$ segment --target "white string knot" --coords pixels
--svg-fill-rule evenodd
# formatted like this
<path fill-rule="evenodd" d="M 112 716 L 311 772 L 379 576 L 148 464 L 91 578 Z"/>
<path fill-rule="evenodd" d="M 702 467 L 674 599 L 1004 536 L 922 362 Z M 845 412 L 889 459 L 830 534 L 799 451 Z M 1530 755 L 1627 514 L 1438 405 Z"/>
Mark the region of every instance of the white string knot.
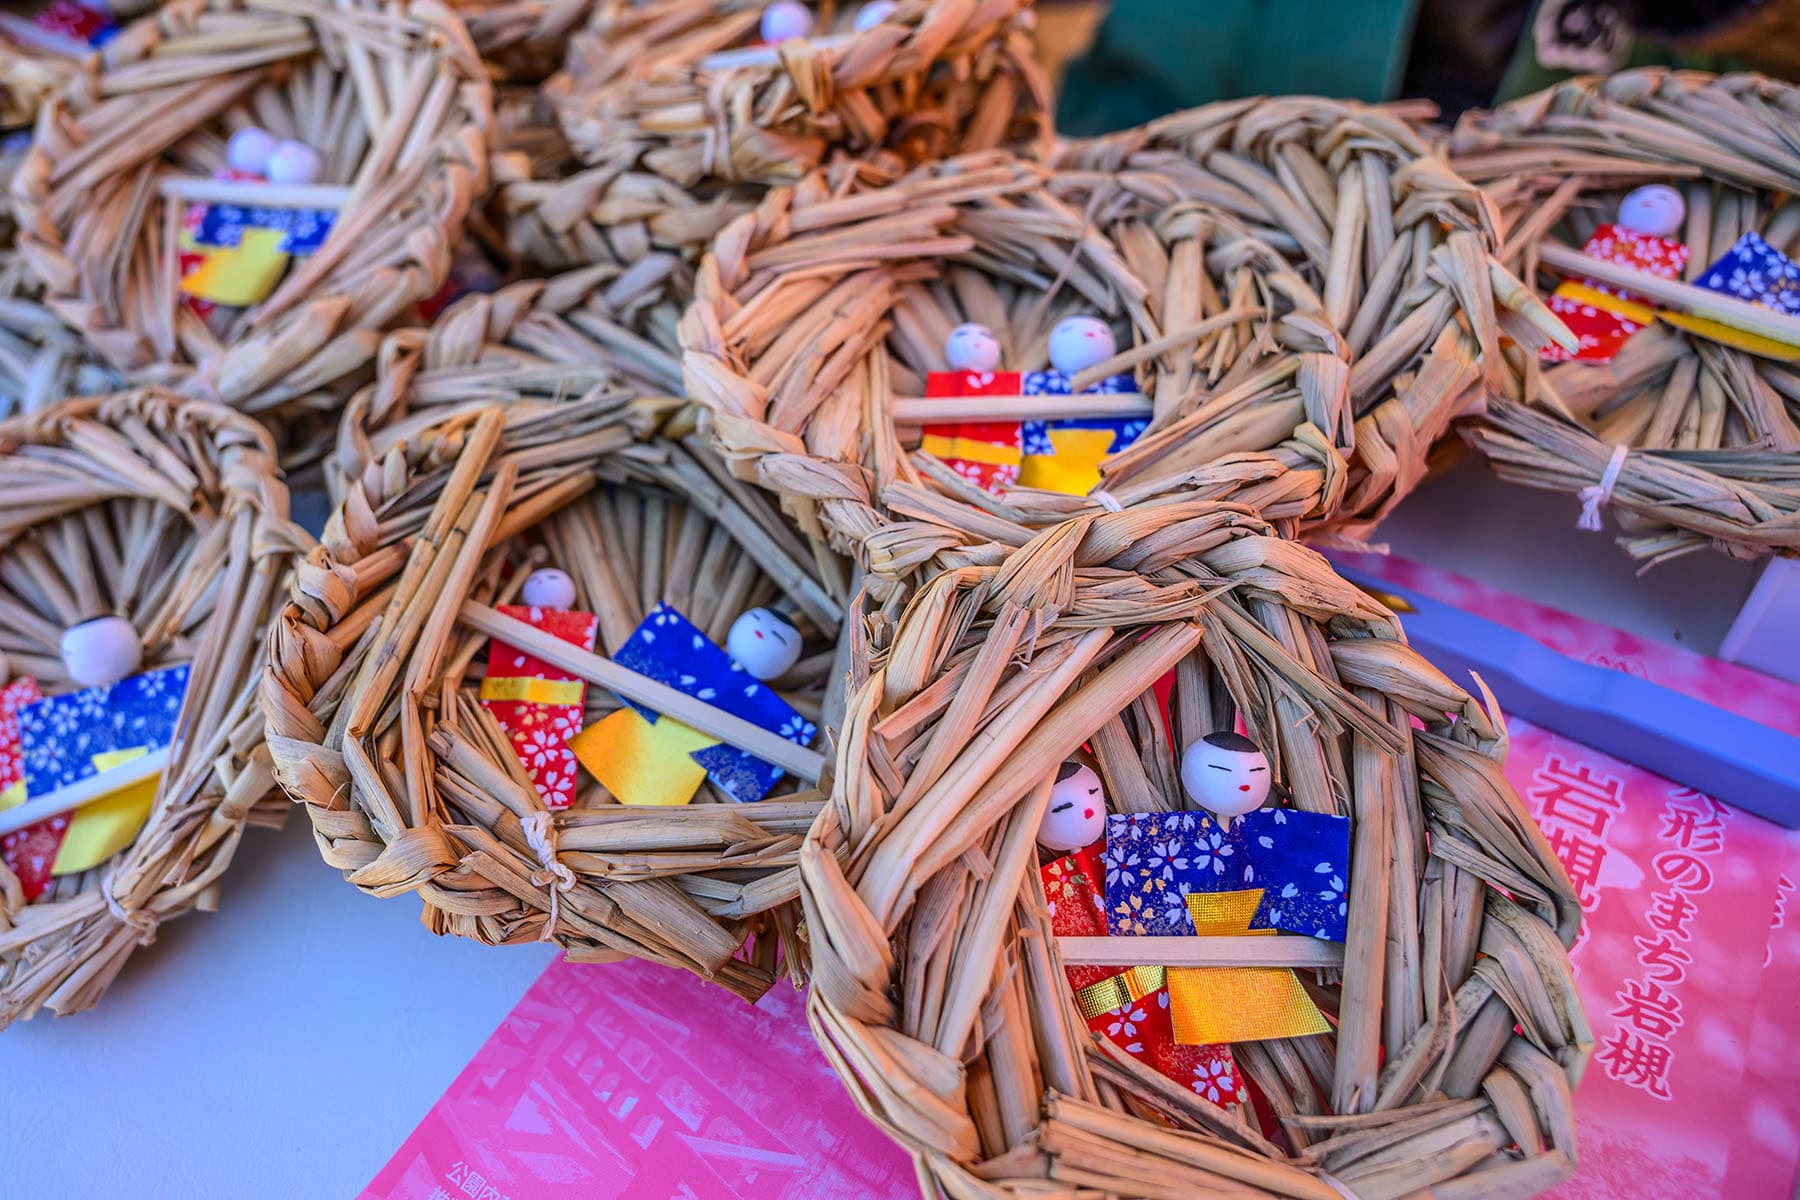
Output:
<path fill-rule="evenodd" d="M 146 947 L 154 943 L 159 919 L 154 913 L 139 908 L 127 909 L 121 904 L 114 892 L 115 871 L 110 868 L 102 878 L 100 890 L 108 911 L 115 919 L 137 931 L 139 947 Z"/>
<path fill-rule="evenodd" d="M 1089 494 L 1089 498 L 1094 500 L 1111 513 L 1123 512 L 1121 503 L 1107 491 L 1101 488 L 1095 488 Z"/>
<path fill-rule="evenodd" d="M 556 834 L 550 814 L 543 810 L 528 815 L 521 823 L 528 844 L 539 859 L 542 869 L 531 876 L 531 881 L 538 886 L 555 885 L 550 887 L 550 902 L 548 919 L 539 936 L 540 941 L 553 941 L 560 914 L 560 895 L 575 886 L 576 879 L 572 869 L 558 861 L 555 842 Z"/>
<path fill-rule="evenodd" d="M 1582 511 L 1577 523 L 1579 529 L 1591 532 L 1598 532 L 1602 529 L 1600 510 L 1611 503 L 1614 489 L 1629 449 L 1625 444 L 1618 444 L 1613 447 L 1612 453 L 1598 485 L 1592 485 L 1581 489 L 1578 495 L 1582 505 Z"/>

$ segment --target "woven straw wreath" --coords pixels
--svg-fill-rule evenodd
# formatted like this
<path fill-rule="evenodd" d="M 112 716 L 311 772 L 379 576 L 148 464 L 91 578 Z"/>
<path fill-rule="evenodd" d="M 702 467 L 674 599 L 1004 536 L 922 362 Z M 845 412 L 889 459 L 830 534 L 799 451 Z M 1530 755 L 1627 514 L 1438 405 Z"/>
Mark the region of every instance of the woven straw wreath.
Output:
<path fill-rule="evenodd" d="M 47 303 L 84 334 L 105 358 L 140 381 L 161 381 L 245 411 L 261 412 L 307 400 L 368 364 L 384 329 L 406 319 L 443 284 L 471 202 L 486 189 L 492 90 L 461 23 L 433 0 L 367 0 L 335 5 L 315 0 L 177 0 L 121 31 L 41 113 L 32 147 L 12 183 L 21 249 L 47 288 Z M 179 179 L 207 180 L 222 166 L 229 133 L 248 124 L 299 139 L 323 156 L 320 184 L 351 189 L 320 252 L 294 261 L 272 293 L 258 305 L 213 314 L 225 327 L 216 333 L 180 301 L 176 238 L 188 204 L 164 192 Z"/>
<path fill-rule="evenodd" d="M 42 289 L 15 250 L 0 251 L 0 417 L 38 410 L 67 397 L 96 395 L 118 389 L 123 383 L 117 373 L 98 360 L 88 343 L 42 304 Z"/>
<path fill-rule="evenodd" d="M 417 892 L 428 928 L 498 945 L 552 939 L 574 960 L 597 961 L 628 954 L 689 968 L 753 999 L 783 970 L 803 971 L 803 947 L 795 941 L 798 842 L 822 803 L 817 789 L 789 775 L 760 803 L 720 803 L 708 783 L 686 807 L 624 807 L 582 775 L 571 808 L 549 813 L 502 729 L 476 698 L 489 638 L 468 624 L 466 604 L 511 604 L 527 572 L 550 561 L 576 578 L 578 610 L 599 614 L 598 654 L 611 656 L 660 601 L 673 606 L 719 644 L 739 611 L 769 602 L 791 606 L 806 637 L 806 655 L 777 687 L 809 719 L 818 724 L 842 618 L 844 579 L 824 579 L 766 498 L 731 478 L 694 438 L 679 401 L 589 385 L 597 368 L 534 360 L 519 330 L 560 320 L 546 284 L 539 312 L 507 330 L 504 295 L 457 309 L 472 340 L 488 327 L 508 338 L 441 372 L 418 368 L 418 350 L 403 346 L 383 363 L 396 377 L 375 393 L 414 390 L 414 400 L 383 398 L 396 430 L 437 406 L 450 416 L 399 443 L 370 433 L 377 454 L 349 485 L 316 553 L 303 564 L 273 638 L 264 698 L 279 781 L 310 815 L 321 854 L 359 888 L 381 897 Z M 525 392 L 507 405 L 468 412 L 428 394 L 437 379 L 484 381 L 483 360 L 502 366 L 501 388 Z M 621 705 L 605 686 L 586 689 L 587 725 Z M 567 394 L 535 394 L 522 377 L 563 372 Z M 425 356 L 455 340 L 451 329 L 428 335 Z"/>
<path fill-rule="evenodd" d="M 146 389 L 62 403 L 0 424 L 0 644 L 15 673 L 34 676 L 45 696 L 72 691 L 57 650 L 63 627 L 112 613 L 130 619 L 143 637 L 144 670 L 188 663 L 191 679 L 179 718 L 182 730 L 146 823 L 129 847 L 94 869 L 51 879 L 49 889 L 28 904 L 13 872 L 0 865 L 0 1027 L 45 1007 L 63 1015 L 93 1006 L 137 947 L 151 943 L 159 923 L 197 908 L 211 911 L 245 825 L 278 826 L 287 807 L 275 785 L 255 696 L 264 639 L 294 558 L 310 541 L 288 518 L 287 491 L 277 479 L 270 436 L 253 422 L 221 407 Z"/>
<path fill-rule="evenodd" d="M 1411 136 L 1381 110 L 1276 106 L 1234 126 L 1275 161 L 1311 163 L 1306 181 L 1335 188 L 1322 163 L 1401 201 L 1372 220 L 1361 188 L 1343 188 L 1346 237 L 1334 240 L 1317 218 L 1306 216 L 1275 175 L 1234 151 L 1232 173 L 1212 181 L 1192 167 L 1163 173 L 1156 133 L 1087 149 L 1094 166 L 1054 172 L 1003 154 L 967 155 L 891 180 L 871 167 L 845 163 L 774 194 L 723 232 L 703 264 L 681 336 L 689 395 L 710 412 L 713 431 L 737 473 L 777 492 L 805 534 L 860 555 L 879 581 L 993 556 L 1067 515 L 1187 493 L 1246 502 L 1289 532 L 1339 530 L 1358 536 L 1423 476 L 1426 449 L 1479 393 L 1499 349 L 1485 204 L 1428 156 L 1394 164 L 1399 151 L 1367 130 Z M 1156 413 L 1139 441 L 1100 464 L 1101 488 L 1088 498 L 1018 487 L 992 498 L 930 454 L 907 451 L 888 401 L 925 395 L 925 373 L 944 368 L 944 338 L 959 322 L 978 321 L 996 331 L 1008 370 L 1043 367 L 1047 334 L 1060 317 L 1086 310 L 1110 322 L 1122 351 L 1107 371 L 1133 371 Z M 1251 138 L 1266 122 L 1297 140 Z M 1364 298 L 1362 263 L 1378 278 Z"/>
<path fill-rule="evenodd" d="M 1574 1169 L 1572 1093 L 1591 1046 L 1565 948 L 1579 929 L 1580 905 L 1555 856 L 1501 772 L 1507 738 L 1489 697 L 1481 704 L 1409 649 L 1393 616 L 1305 547 L 1276 537 L 1242 509 L 1191 499 L 1159 508 L 1079 518 L 1042 533 L 999 565 L 950 570 L 925 583 L 897 623 L 873 627 L 874 654 L 847 701 L 835 788 L 802 853 L 803 898 L 813 963 L 810 1014 L 815 1032 L 859 1105 L 916 1157 L 927 1195 L 999 1197 L 1064 1194 L 1136 1196 L 1523 1197 L 1548 1188 Z M 1327 1035 L 1235 1044 L 1251 1107 L 1221 1108 L 1090 1035 L 1074 1003 L 1046 910 L 1035 837 L 1058 763 L 1089 746 L 1114 813 L 1180 808 L 1181 749 L 1240 718 L 1302 810 L 1350 816 L 1352 853 L 1344 966 L 1308 987 L 1334 1027 Z M 1166 711 L 1155 685 L 1174 672 Z"/>
<path fill-rule="evenodd" d="M 726 69 L 708 66 L 708 57 L 755 40 L 764 6 L 755 0 L 600 0 L 586 29 L 570 45 L 568 70 L 549 85 L 553 101 L 576 154 L 589 165 L 649 171 L 690 190 L 720 183 L 770 184 L 793 181 L 838 149 L 860 156 L 886 148 L 914 162 L 1003 145 L 1042 152 L 1050 139 L 1049 90 L 1033 55 L 1035 15 L 1028 0 L 901 0 L 896 10 L 872 29 L 852 33 L 850 8 L 820 5 L 815 39 L 791 39 L 770 52 L 775 61 Z"/>
<path fill-rule="evenodd" d="M 1556 492 L 1605 491 L 1629 554 L 1656 562 L 1709 546 L 1740 559 L 1800 549 L 1800 365 L 1721 345 L 1658 321 L 1631 336 L 1613 361 L 1540 364 L 1534 355 L 1521 355 L 1512 397 L 1466 427 L 1466 435 L 1507 479 Z M 1528 279 L 1538 274 L 1540 248 L 1551 240 L 1579 250 L 1597 225 L 1612 221 L 1621 196 L 1642 184 L 1666 183 L 1685 191 L 1688 217 L 1680 238 L 1691 250 L 1682 278 L 1690 284 L 1745 233 L 1754 230 L 1783 254 L 1800 254 L 1800 151 L 1793 134 L 1800 117 L 1800 89 L 1762 77 L 1648 69 L 1573 80 L 1490 113 L 1467 115 L 1450 139 L 1455 169 L 1488 190 L 1506 221 L 1502 261 Z M 1541 277 L 1547 293 L 1562 276 L 1546 270 Z"/>

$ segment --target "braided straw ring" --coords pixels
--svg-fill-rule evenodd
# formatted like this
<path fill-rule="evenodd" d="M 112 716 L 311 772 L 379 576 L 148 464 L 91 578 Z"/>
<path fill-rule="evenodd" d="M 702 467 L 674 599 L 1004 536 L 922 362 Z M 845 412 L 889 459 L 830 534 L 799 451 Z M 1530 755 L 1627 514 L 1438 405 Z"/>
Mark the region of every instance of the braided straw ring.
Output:
<path fill-rule="evenodd" d="M 0 250 L 0 417 L 41 409 L 66 397 L 95 395 L 117 389 L 124 383 L 116 373 L 97 360 L 90 345 L 42 304 L 42 288 L 30 274 L 17 250 Z"/>
<path fill-rule="evenodd" d="M 525 727 L 519 749 L 479 698 L 490 631 L 556 661 L 493 623 L 493 607 L 512 603 L 531 569 L 554 564 L 575 578 L 576 609 L 598 615 L 598 654 L 614 656 L 648 615 L 655 635 L 670 604 L 719 645 L 739 612 L 770 603 L 791 609 L 806 641 L 801 661 L 776 686 L 805 719 L 817 724 L 841 622 L 845 580 L 824 581 L 766 498 L 731 479 L 703 448 L 677 439 L 684 419 L 667 401 L 590 388 L 557 401 L 523 397 L 507 405 L 457 413 L 386 449 L 351 479 L 317 551 L 304 562 L 272 638 L 263 699 L 279 781 L 311 818 L 322 857 L 374 896 L 420 895 L 426 927 L 496 945 L 553 939 L 573 960 L 601 961 L 628 954 L 692 969 L 749 998 L 760 996 L 775 980 L 782 950 L 791 973 L 805 969 L 796 940 L 799 839 L 822 806 L 818 789 L 789 772 L 763 801 L 737 804 L 704 781 L 690 805 L 628 808 L 570 767 L 555 787 L 574 806 L 550 813 L 521 760 L 535 734 Z M 600 665 L 587 673 L 585 727 L 622 707 Z M 431 373 L 399 368 L 422 391 Z M 483 307 L 459 309 L 477 332 Z M 398 403 L 393 428 L 403 427 L 410 406 Z"/>
<path fill-rule="evenodd" d="M 349 6 L 314 0 L 177 0 L 121 32 L 40 115 L 31 150 L 12 182 L 21 249 L 48 288 L 48 304 L 81 330 L 110 362 L 141 380 L 163 380 L 242 410 L 260 412 L 305 400 L 367 364 L 383 330 L 441 287 L 472 200 L 486 188 L 491 89 L 461 24 L 435 3 L 384 0 Z M 204 321 L 182 297 L 178 240 L 194 189 L 244 188 L 245 202 L 338 206 L 329 236 L 315 254 L 294 257 L 269 295 L 249 308 L 219 307 Z M 303 142 L 320 156 L 319 193 L 264 184 L 219 184 L 229 134 L 250 125 Z"/>
<path fill-rule="evenodd" d="M 585 32 L 570 45 L 569 69 L 549 85 L 553 101 L 576 154 L 589 165 L 646 169 L 691 190 L 717 181 L 767 184 L 793 181 L 838 148 L 860 157 L 886 148 L 914 162 L 1003 145 L 1038 153 L 1047 148 L 1051 130 L 1049 87 L 1033 57 L 1035 15 L 1028 0 L 902 0 L 885 19 L 866 31 L 854 31 L 852 6 L 835 7 L 835 19 L 813 34 L 750 53 L 761 57 L 749 65 L 725 66 L 711 56 L 735 53 L 758 36 L 763 4 L 741 0 L 600 0 Z"/>
<path fill-rule="evenodd" d="M 210 911 L 245 824 L 278 825 L 287 814 L 273 779 L 254 688 L 263 640 L 292 562 L 310 540 L 287 520 L 288 502 L 267 432 L 228 409 L 149 390 L 67 402 L 0 424 L 0 645 L 16 675 L 31 675 L 47 697 L 74 691 L 58 653 L 62 629 L 98 615 L 129 618 L 142 638 L 144 671 L 188 663 L 190 680 L 178 718 L 180 731 L 146 822 L 128 847 L 91 870 L 49 878 L 47 889 L 28 902 L 20 878 L 0 864 L 0 1028 L 45 1006 L 62 1015 L 93 1006 L 138 945 L 150 942 L 159 923 L 197 908 Z"/>
<path fill-rule="evenodd" d="M 325 465 L 332 496 L 341 501 L 351 483 L 401 445 L 452 417 L 468 417 L 488 405 L 505 404 L 515 421 L 527 410 L 548 412 L 579 402 L 603 424 L 613 423 L 622 409 L 632 432 L 643 437 L 660 430 L 666 435 L 693 422 L 683 407 L 674 325 L 691 287 L 692 270 L 670 254 L 650 254 L 626 269 L 603 263 L 549 279 L 510 284 L 491 294 L 472 294 L 453 304 L 433 325 L 389 334 L 378 357 L 377 380 L 353 395 L 341 416 L 336 454 Z M 434 447 L 454 457 L 458 443 L 440 439 Z"/>
<path fill-rule="evenodd" d="M 1288 224 L 1311 228 L 1271 173 L 1262 194 L 1221 182 L 1208 192 L 1192 169 L 1167 175 L 1138 167 L 1129 146 L 1096 145 L 1089 153 L 1106 167 L 1054 172 L 999 154 L 963 156 L 889 181 L 846 163 L 776 193 L 723 232 L 703 264 L 681 333 L 689 396 L 711 411 L 713 431 L 738 473 L 778 492 L 805 533 L 862 555 L 880 580 L 993 556 L 1067 515 L 1187 493 L 1246 502 L 1288 531 L 1337 529 L 1357 536 L 1423 476 L 1425 451 L 1484 383 L 1483 347 L 1498 344 L 1484 211 L 1472 188 L 1444 186 L 1442 166 L 1424 158 L 1389 173 L 1392 142 L 1378 142 L 1342 170 L 1403 195 L 1402 219 L 1365 220 L 1360 189 L 1343 188 L 1352 248 L 1320 229 L 1317 238 L 1334 267 L 1298 254 Z M 892 398 L 926 396 L 926 373 L 944 368 L 945 337 L 959 322 L 978 321 L 996 332 L 1008 370 L 1045 366 L 1047 334 L 1061 317 L 1086 310 L 1112 323 L 1122 353 L 1071 381 L 1085 387 L 1112 372 L 1132 372 L 1154 408 L 1146 434 L 1096 467 L 1103 493 L 1083 498 L 1018 486 L 990 497 L 931 454 L 905 451 L 918 434 L 894 425 Z M 1364 230 L 1377 243 L 1375 300 L 1351 307 L 1341 280 L 1359 279 Z M 1328 131 L 1356 147 L 1358 130 L 1386 119 L 1380 111 L 1337 107 Z M 1268 149 L 1279 161 L 1338 162 L 1295 141 Z"/>
<path fill-rule="evenodd" d="M 1502 774 L 1506 735 L 1489 696 L 1480 704 L 1409 649 L 1393 616 L 1309 551 L 1234 507 L 1187 499 L 1158 508 L 1078 518 L 1041 534 L 1002 563 L 951 570 L 924 584 L 896 624 L 876 631 L 877 648 L 847 701 L 835 791 L 802 850 L 803 899 L 813 958 L 810 1015 L 815 1032 L 860 1106 L 917 1157 L 922 1175 L 948 1196 L 1034 1196 L 1046 1189 L 1137 1197 L 1244 1195 L 1306 1198 L 1532 1195 L 1570 1174 L 1575 1151 L 1571 1095 L 1591 1042 L 1565 949 L 1577 934 L 1581 906 L 1551 849 Z M 1351 818 L 1347 937 L 1341 968 L 1306 988 L 1332 1024 L 1328 1034 L 1233 1044 L 1251 1110 L 1222 1108 L 1086 1031 L 1046 909 L 1035 838 L 1058 763 L 1089 746 L 1113 813 L 1152 813 L 1181 805 L 1181 750 L 1240 718 L 1302 810 Z M 1212 939 L 1198 966 L 1325 943 L 1279 938 Z"/>
<path fill-rule="evenodd" d="M 1509 396 L 1463 432 L 1507 480 L 1575 496 L 1602 483 L 1619 445 L 1629 449 L 1608 496 L 1629 554 L 1656 562 L 1709 546 L 1739 559 L 1800 549 L 1800 366 L 1794 347 L 1735 348 L 1657 318 L 1640 328 L 1646 314 L 1627 321 L 1633 331 L 1612 360 L 1540 364 L 1535 354 L 1518 355 Z M 1456 170 L 1489 190 L 1505 218 L 1504 263 L 1550 290 L 1579 269 L 1539 270 L 1541 260 L 1581 250 L 1600 224 L 1613 222 L 1622 196 L 1645 184 L 1668 184 L 1686 193 L 1686 223 L 1675 239 L 1689 248 L 1680 279 L 1693 285 L 1749 231 L 1789 257 L 1800 256 L 1800 151 L 1792 134 L 1800 115 L 1800 89 L 1761 76 L 1644 70 L 1572 80 L 1494 111 L 1466 115 L 1450 141 Z M 1788 290 L 1800 289 L 1800 275 L 1789 265 Z M 1723 274 L 1749 274 L 1757 265 L 1746 263 Z M 1602 289 L 1631 291 L 1605 280 Z"/>

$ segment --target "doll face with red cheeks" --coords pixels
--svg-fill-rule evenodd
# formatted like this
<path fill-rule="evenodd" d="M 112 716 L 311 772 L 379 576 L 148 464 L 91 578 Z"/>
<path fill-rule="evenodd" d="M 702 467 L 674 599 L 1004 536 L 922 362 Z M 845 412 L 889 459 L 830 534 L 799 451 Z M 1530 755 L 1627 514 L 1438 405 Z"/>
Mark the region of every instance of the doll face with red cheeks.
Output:
<path fill-rule="evenodd" d="M 1065 763 L 1053 788 L 1048 806 L 1040 822 L 1037 839 L 1046 849 L 1065 852 L 1083 849 L 1099 840 L 1105 832 L 1106 808 L 1103 786 L 1096 772 L 1085 764 Z"/>

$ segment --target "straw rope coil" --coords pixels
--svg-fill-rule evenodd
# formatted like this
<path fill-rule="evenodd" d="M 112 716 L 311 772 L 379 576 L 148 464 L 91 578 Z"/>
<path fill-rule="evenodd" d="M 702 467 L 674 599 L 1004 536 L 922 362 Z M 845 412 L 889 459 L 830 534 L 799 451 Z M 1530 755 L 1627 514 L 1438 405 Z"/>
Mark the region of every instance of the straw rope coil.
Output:
<path fill-rule="evenodd" d="M 1141 1197 L 1232 1195 L 1306 1198 L 1534 1195 L 1572 1172 L 1576 1147 L 1571 1097 L 1592 1043 L 1565 950 L 1577 934 L 1581 907 L 1553 852 L 1501 773 L 1507 735 L 1489 695 L 1479 702 L 1409 649 L 1393 616 L 1304 547 L 1275 537 L 1243 509 L 1190 499 L 1160 508 L 1078 518 L 1044 532 L 1001 564 L 949 570 L 926 583 L 896 623 L 869 618 L 872 654 L 849 694 L 833 795 L 801 851 L 803 894 L 812 960 L 812 1028 L 859 1105 L 915 1155 L 926 1194 L 1021 1197 L 1054 1191 Z M 1343 970 L 1308 987 L 1334 1027 L 1324 1035 L 1234 1045 L 1254 1111 L 1220 1108 L 1093 1038 L 1073 1001 L 1046 909 L 1034 840 L 1058 763 L 1088 745 L 1115 813 L 1179 808 L 1181 749 L 1240 718 L 1302 810 L 1350 816 L 1352 857 Z M 1172 670 L 1167 711 L 1155 688 Z"/>
<path fill-rule="evenodd" d="M 270 437 L 254 423 L 224 408 L 153 391 L 133 391 L 63 403 L 0 425 L 0 638 L 14 671 L 35 677 L 46 696 L 70 692 L 57 646 L 62 628 L 100 614 L 129 618 L 142 637 L 145 670 L 185 663 L 191 668 L 177 740 L 147 821 L 130 846 L 96 868 L 50 879 L 48 889 L 28 903 L 12 871 L 0 865 L 0 1027 L 45 1007 L 64 1015 L 93 1006 L 137 947 L 151 942 L 159 923 L 195 909 L 211 911 L 245 825 L 280 825 L 287 808 L 274 784 L 255 687 L 267 623 L 278 608 L 291 564 L 310 539 L 287 519 L 287 492 L 277 479 Z"/>
<path fill-rule="evenodd" d="M 905 0 L 875 28 L 853 33 L 851 10 L 821 5 L 814 38 L 790 40 L 770 50 L 770 61 L 727 69 L 708 64 L 709 57 L 755 40 L 764 5 L 754 0 L 601 0 L 586 30 L 571 43 L 568 70 L 550 85 L 560 118 L 577 155 L 591 166 L 647 170 L 690 190 L 720 183 L 765 184 L 791 182 L 839 149 L 859 156 L 886 148 L 914 162 L 999 146 L 1042 151 L 1050 136 L 1050 90 L 1032 54 L 1035 15 L 1028 0 Z"/>
<path fill-rule="evenodd" d="M 1629 554 L 1655 562 L 1709 546 L 1742 559 L 1800 547 L 1800 364 L 1726 346 L 1658 321 L 1632 335 L 1612 361 L 1541 364 L 1533 354 L 1517 358 L 1509 402 L 1496 404 L 1464 433 L 1507 480 L 1572 494 L 1598 486 L 1619 446 L 1627 452 L 1606 495 Z M 1685 192 L 1686 225 L 1677 238 L 1691 250 L 1682 278 L 1691 283 L 1749 230 L 1790 256 L 1800 252 L 1800 154 L 1792 133 L 1800 114 L 1800 91 L 1787 84 L 1748 74 L 1718 76 L 1648 69 L 1573 80 L 1490 113 L 1465 116 L 1450 141 L 1454 168 L 1492 194 L 1505 219 L 1504 263 L 1551 289 L 1563 273 L 1539 272 L 1540 251 L 1552 242 L 1578 250 L 1599 224 L 1612 221 L 1620 198 L 1638 186 L 1662 182 Z"/>
<path fill-rule="evenodd" d="M 47 288 L 47 304 L 80 330 L 106 359 L 129 374 L 257 413 L 297 404 L 341 403 L 329 390 L 370 362 L 382 330 L 405 319 L 443 284 L 471 202 L 486 189 L 492 90 L 460 21 L 430 0 L 363 0 L 342 5 L 313 0 L 177 0 L 121 31 L 40 114 L 31 149 L 12 183 L 21 249 Z M 348 188 L 328 238 L 316 254 L 294 260 L 270 295 L 248 308 L 221 307 L 204 321 L 181 300 L 177 238 L 189 203 L 170 191 L 207 183 L 224 164 L 227 136 L 251 124 L 303 142 L 322 157 L 319 185 Z"/>
<path fill-rule="evenodd" d="M 1561 326 L 1527 293 L 1524 317 L 1499 316 L 1487 210 L 1479 195 L 1421 152 L 1403 124 L 1386 112 L 1314 101 L 1270 102 L 1181 115 L 1227 147 L 1205 155 L 1196 134 L 1175 123 L 1064 155 L 1081 167 L 1052 171 L 1000 154 L 968 155 L 891 179 L 871 167 L 844 163 L 772 195 L 721 234 L 702 266 L 681 336 L 689 396 L 709 410 L 714 434 L 739 475 L 776 491 L 805 534 L 861 556 L 879 582 L 993 556 L 1068 515 L 1184 493 L 1244 501 L 1289 532 L 1335 532 L 1358 538 L 1425 474 L 1425 454 L 1498 369 L 1498 340 L 1515 321 Z M 1099 465 L 1100 489 L 1085 498 L 1020 487 L 990 497 L 905 438 L 892 419 L 891 398 L 924 396 L 927 371 L 942 370 L 944 338 L 959 322 L 978 321 L 996 331 L 1008 370 L 1045 366 L 1047 335 L 1060 317 L 1085 310 L 1113 324 L 1121 354 L 1075 380 L 1128 370 L 1155 408 L 1145 435 Z M 1157 148 L 1165 137 L 1199 155 L 1217 176 Z"/>
<path fill-rule="evenodd" d="M 279 781 L 305 807 L 324 859 L 374 896 L 420 895 L 427 928 L 499 945 L 550 939 L 582 962 L 633 955 L 690 968 L 749 998 L 763 994 L 783 968 L 798 974 L 804 961 L 794 937 L 799 840 L 822 804 L 818 790 L 789 776 L 762 802 L 732 804 L 703 782 L 693 804 L 670 808 L 626 807 L 583 777 L 573 807 L 549 813 L 502 729 L 477 699 L 487 637 L 471 626 L 471 607 L 510 604 L 529 570 L 550 561 L 575 578 L 577 609 L 598 614 L 598 654 L 612 656 L 659 601 L 669 603 L 719 644 L 740 610 L 777 601 L 797 610 L 807 654 L 776 686 L 802 714 L 817 723 L 841 623 L 845 581 L 822 579 L 768 500 L 731 478 L 690 435 L 678 401 L 588 385 L 594 366 L 568 365 L 566 395 L 534 395 L 518 376 L 485 380 L 482 357 L 440 370 L 418 369 L 420 350 L 403 335 L 382 364 L 397 377 L 378 386 L 363 414 L 385 409 L 391 431 L 437 408 L 445 418 L 401 442 L 369 433 L 374 451 L 329 522 L 320 549 L 305 562 L 272 638 L 264 696 Z M 424 358 L 454 344 L 461 321 L 471 339 L 508 330 L 506 294 L 460 307 L 425 339 Z M 443 378 L 526 392 L 506 406 L 464 411 L 429 394 Z M 557 369 L 497 340 L 482 353 L 522 374 Z M 524 345 L 523 327 L 555 321 L 554 281 L 540 292 L 538 315 L 512 325 L 508 337 Z M 586 690 L 586 725 L 621 706 L 613 691 L 594 682 Z M 411 400 L 381 396 L 411 387 Z"/>

